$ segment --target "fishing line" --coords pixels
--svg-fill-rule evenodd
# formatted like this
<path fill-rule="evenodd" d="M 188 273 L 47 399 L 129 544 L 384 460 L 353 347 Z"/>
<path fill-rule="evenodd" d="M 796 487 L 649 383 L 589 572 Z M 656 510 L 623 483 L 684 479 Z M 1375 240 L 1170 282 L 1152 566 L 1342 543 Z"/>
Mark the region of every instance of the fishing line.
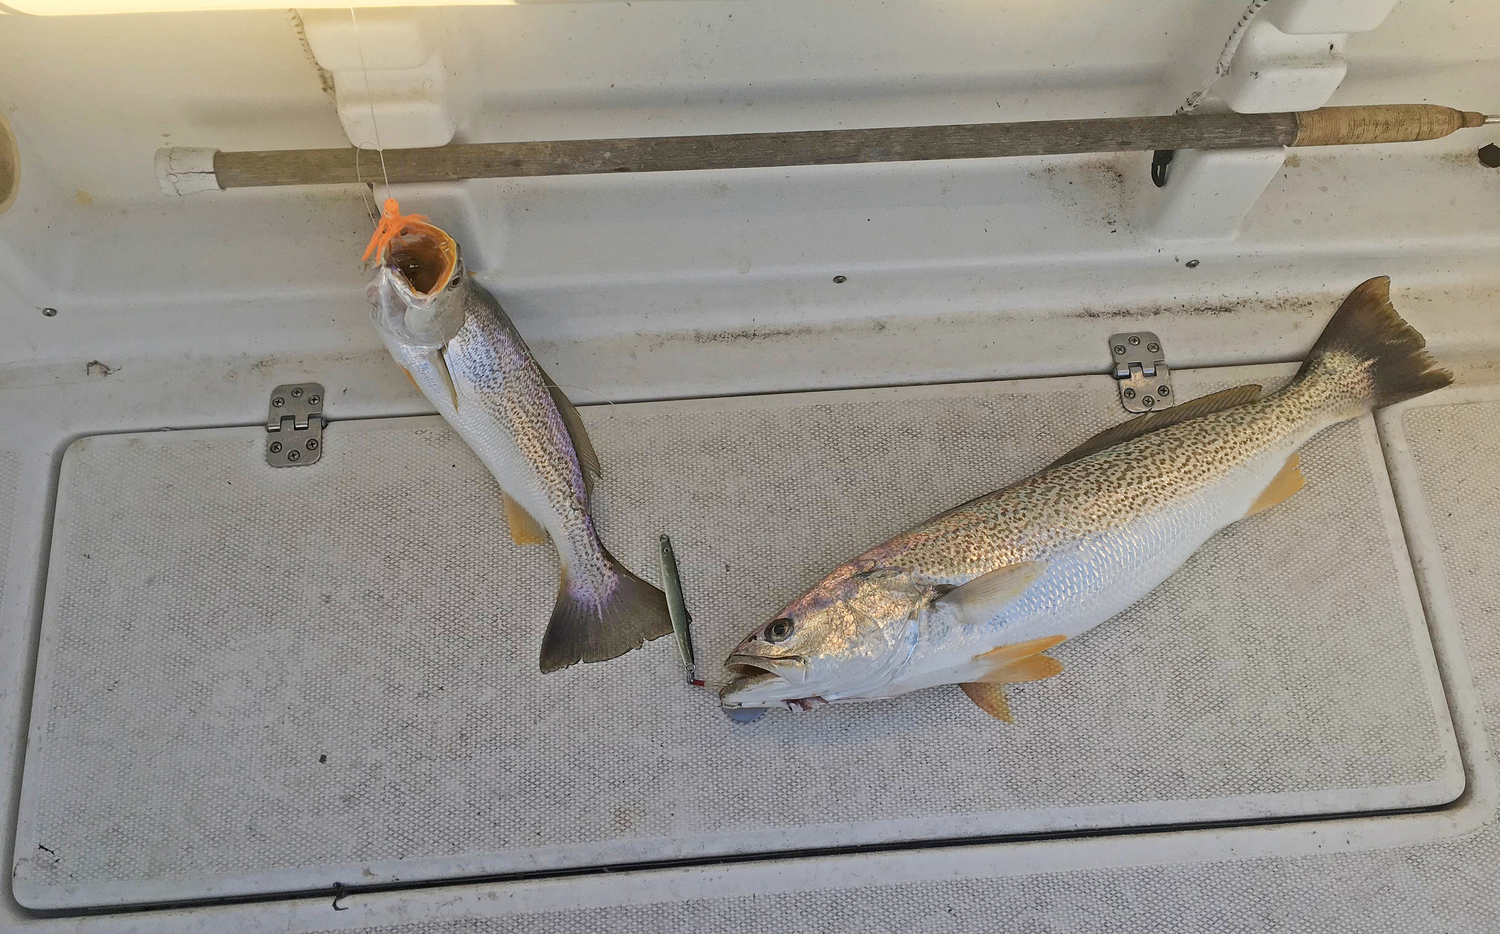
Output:
<path fill-rule="evenodd" d="M 378 226 L 379 216 L 375 208 L 373 200 L 373 191 L 367 196 L 366 187 L 373 189 L 373 185 L 367 185 L 363 180 L 360 174 L 360 147 L 356 146 L 355 151 L 354 165 L 356 172 L 356 179 L 359 185 L 362 202 L 366 208 L 367 214 L 372 224 Z"/>
<path fill-rule="evenodd" d="M 578 390 L 585 392 L 597 397 L 600 400 L 612 406 L 619 404 L 600 393 L 596 390 L 587 387 L 565 384 L 553 381 L 552 384 L 561 389 Z"/>
<path fill-rule="evenodd" d="M 365 87 L 367 104 L 369 109 L 375 141 L 375 146 L 380 156 L 381 166 L 385 184 L 387 200 L 391 197 L 390 183 L 373 102 L 373 96 L 368 78 L 368 71 L 360 39 L 355 7 L 351 5 L 349 9 L 361 65 L 363 79 Z M 356 146 L 356 169 L 358 173 L 358 146 Z"/>
<path fill-rule="evenodd" d="M 1233 57 L 1249 25 L 1269 0 L 1252 0 L 1233 28 L 1215 65 L 1212 77 L 1199 89 L 1190 94 L 1182 105 L 1173 112 L 1179 115 L 1193 112 L 1217 80 L 1228 73 Z"/>
<path fill-rule="evenodd" d="M 1189 94 L 1183 104 L 1174 111 L 1174 115 L 1185 115 L 1195 110 L 1217 81 L 1229 72 L 1231 63 L 1249 25 L 1269 0 L 1252 0 L 1233 27 L 1216 63 L 1212 74 L 1200 88 Z M 1168 169 L 1175 156 L 1176 150 L 1162 149 L 1154 152 L 1149 174 L 1154 185 L 1159 188 L 1166 186 L 1168 175 Z"/>

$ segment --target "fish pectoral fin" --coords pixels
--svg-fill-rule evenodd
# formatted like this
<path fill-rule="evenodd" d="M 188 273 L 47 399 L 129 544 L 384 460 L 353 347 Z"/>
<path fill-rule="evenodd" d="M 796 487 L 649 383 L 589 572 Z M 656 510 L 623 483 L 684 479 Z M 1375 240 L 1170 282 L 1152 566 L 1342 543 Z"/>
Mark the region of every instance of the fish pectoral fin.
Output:
<path fill-rule="evenodd" d="M 1042 654 L 1035 654 L 996 668 L 989 673 L 976 680 L 976 683 L 1003 684 L 1045 680 L 1061 673 L 1064 665 L 1056 659 Z"/>
<path fill-rule="evenodd" d="M 1032 561 L 1006 566 L 980 576 L 944 593 L 933 602 L 954 607 L 963 623 L 982 624 L 991 621 L 1000 611 L 1040 578 L 1046 569 L 1046 562 Z"/>
<path fill-rule="evenodd" d="M 1002 684 L 972 682 L 959 685 L 969 699 L 987 714 L 1006 723 L 1014 722 Z"/>
<path fill-rule="evenodd" d="M 1244 517 L 1252 516 L 1284 501 L 1300 490 L 1305 485 L 1305 478 L 1300 470 L 1300 455 L 1295 453 L 1290 456 L 1281 469 L 1263 491 L 1251 504 Z"/>
<path fill-rule="evenodd" d="M 1080 444 L 1049 465 L 1049 469 L 1069 463 L 1143 435 L 1199 417 L 1253 402 L 1259 399 L 1262 387 L 1256 384 L 1247 384 L 1207 395 L 1163 409 L 1147 413 L 1110 427 Z"/>
<path fill-rule="evenodd" d="M 431 351 L 428 356 L 431 363 L 441 379 L 450 396 L 455 412 L 458 410 L 458 393 L 449 367 L 446 360 L 446 356 L 443 348 L 440 347 Z"/>
<path fill-rule="evenodd" d="M 514 543 L 518 545 L 545 544 L 550 541 L 550 536 L 543 526 L 539 523 L 514 499 L 502 492 L 502 497 L 507 521 Z"/>

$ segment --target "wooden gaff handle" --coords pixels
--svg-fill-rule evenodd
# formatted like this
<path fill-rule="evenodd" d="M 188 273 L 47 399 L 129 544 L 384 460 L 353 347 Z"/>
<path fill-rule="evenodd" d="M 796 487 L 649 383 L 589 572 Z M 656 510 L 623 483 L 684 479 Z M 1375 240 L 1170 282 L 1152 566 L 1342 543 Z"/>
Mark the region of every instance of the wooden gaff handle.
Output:
<path fill-rule="evenodd" d="M 1482 113 L 1461 111 L 1443 106 L 1420 104 L 1331 107 L 1296 114 L 1298 129 L 1292 145 L 1296 147 L 1410 142 L 1443 138 L 1459 129 L 1484 125 L 1485 117 Z"/>
<path fill-rule="evenodd" d="M 343 149 L 229 152 L 205 150 L 212 162 L 211 185 L 216 188 L 391 182 L 427 182 L 485 178 L 733 169 L 986 158 L 1034 155 L 1192 149 L 1242 149 L 1402 142 L 1440 138 L 1458 129 L 1482 125 L 1485 116 L 1435 105 L 1402 104 L 1331 108 L 1299 113 L 1222 113 L 960 125 L 773 132 L 721 135 L 454 144 L 429 148 L 374 150 Z M 202 190 L 201 169 L 190 173 L 193 190 Z"/>

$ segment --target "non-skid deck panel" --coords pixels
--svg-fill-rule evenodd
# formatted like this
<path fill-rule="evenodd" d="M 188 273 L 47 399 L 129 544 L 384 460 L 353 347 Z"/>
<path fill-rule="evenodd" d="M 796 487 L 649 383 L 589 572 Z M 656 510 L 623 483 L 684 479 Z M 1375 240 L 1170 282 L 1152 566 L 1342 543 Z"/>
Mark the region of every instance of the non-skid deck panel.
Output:
<path fill-rule="evenodd" d="M 16 897 L 33 907 L 187 898 L 658 859 L 992 834 L 1352 811 L 1443 803 L 1459 793 L 1462 777 L 1373 428 L 1367 421 L 1332 429 L 1303 452 L 1308 488 L 1283 506 L 1227 530 L 1139 606 L 1056 651 L 1067 671 L 1015 691 L 1016 727 L 989 720 L 953 688 L 732 726 L 704 693 L 683 684 L 669 639 L 610 663 L 539 675 L 536 649 L 557 583 L 552 549 L 511 545 L 492 480 L 438 418 L 334 423 L 318 466 L 268 469 L 257 429 L 88 437 L 69 450 L 62 471 L 17 845 Z M 667 530 L 678 548 L 700 657 L 711 667 L 736 639 L 838 560 L 937 511 L 1029 473 L 1120 415 L 1112 382 L 1093 377 L 589 408 L 584 415 L 607 471 L 597 509 L 604 538 L 625 562 L 655 580 L 655 536 Z M 1286 376 L 1287 367 L 1176 373 L 1180 394 Z"/>
<path fill-rule="evenodd" d="M 1486 728 L 1495 742 L 1500 728 L 1500 397 L 1500 386 L 1486 393 L 1491 397 L 1458 404 L 1414 405 L 1402 414 L 1402 427 L 1440 553 L 1442 568 L 1453 606 L 1463 626 L 1465 652 L 1484 700 Z"/>
<path fill-rule="evenodd" d="M 875 934 L 920 934 L 961 931 L 1139 934 L 1340 930 L 1379 934 L 1492 934 L 1500 911 L 1500 825 L 1492 824 L 1468 836 L 1378 851 L 1160 866 L 1135 866 L 936 882 L 881 882 L 805 891 L 525 913 L 487 915 L 360 928 L 357 934 L 548 934 L 588 930 L 640 934 L 657 931 L 708 930 L 725 933 L 859 931 Z M 1396 468 L 1414 470 L 1423 501 L 1406 504 L 1429 515 L 1439 555 L 1438 572 L 1453 603 L 1492 746 L 1500 723 L 1500 386 L 1480 398 L 1453 405 L 1451 391 L 1417 401 L 1399 415 L 1406 445 Z"/>

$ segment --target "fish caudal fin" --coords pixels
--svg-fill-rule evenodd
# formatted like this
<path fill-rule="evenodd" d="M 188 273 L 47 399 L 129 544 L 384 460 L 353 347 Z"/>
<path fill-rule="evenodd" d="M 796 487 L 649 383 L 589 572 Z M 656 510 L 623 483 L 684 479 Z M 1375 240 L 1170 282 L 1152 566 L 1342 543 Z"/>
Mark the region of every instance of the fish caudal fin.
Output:
<path fill-rule="evenodd" d="M 540 665 L 542 672 L 550 672 L 581 662 L 597 662 L 617 657 L 651 640 L 673 632 L 664 594 L 660 590 L 633 574 L 606 552 L 605 557 L 616 578 L 615 588 L 601 597 L 574 592 L 565 567 L 562 576 L 558 598 L 542 643 Z"/>
<path fill-rule="evenodd" d="M 1397 313 L 1390 302 L 1388 277 L 1377 277 L 1366 281 L 1354 289 L 1328 323 L 1298 375 L 1299 379 L 1322 373 L 1335 374 L 1357 368 L 1368 373 L 1360 401 L 1368 407 L 1383 407 L 1442 388 L 1453 381 L 1453 373 L 1443 368 L 1424 350 L 1426 340 Z"/>

